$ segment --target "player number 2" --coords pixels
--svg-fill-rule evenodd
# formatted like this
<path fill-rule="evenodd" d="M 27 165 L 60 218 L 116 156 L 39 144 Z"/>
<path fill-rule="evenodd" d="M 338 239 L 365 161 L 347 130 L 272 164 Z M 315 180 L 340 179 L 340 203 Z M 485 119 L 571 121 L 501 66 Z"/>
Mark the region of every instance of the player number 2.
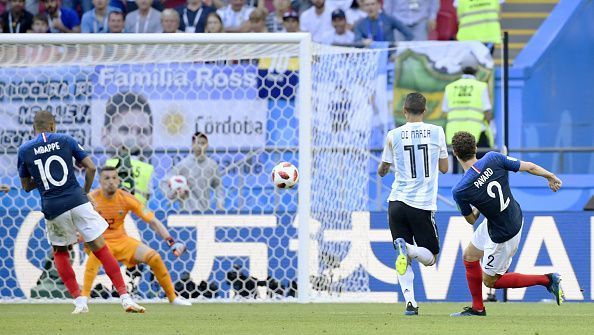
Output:
<path fill-rule="evenodd" d="M 38 168 L 45 189 L 47 190 L 50 188 L 50 184 L 54 186 L 61 186 L 65 184 L 67 180 L 68 176 L 68 168 L 66 163 L 61 157 L 56 155 L 51 155 L 45 162 L 45 167 L 42 160 L 40 159 L 35 160 L 34 163 Z M 55 180 L 51 174 L 50 166 L 54 161 L 58 162 L 62 167 L 63 171 L 63 175 L 60 181 Z"/>
<path fill-rule="evenodd" d="M 417 178 L 416 169 L 416 165 L 415 154 L 413 145 L 406 145 L 402 147 L 405 151 L 409 151 L 410 160 L 411 174 L 411 178 Z M 424 175 L 427 179 L 429 176 L 429 172 L 428 149 L 428 144 L 417 144 L 417 149 L 422 151 L 423 155 L 424 167 Z"/>
<path fill-rule="evenodd" d="M 488 184 L 487 188 L 487 192 L 489 196 L 493 198 L 497 198 L 496 194 L 493 192 L 493 188 L 497 188 L 500 201 L 500 212 L 504 211 L 508 206 L 510 202 L 510 200 L 508 197 L 504 202 L 504 197 L 500 183 L 496 181 L 493 181 Z"/>

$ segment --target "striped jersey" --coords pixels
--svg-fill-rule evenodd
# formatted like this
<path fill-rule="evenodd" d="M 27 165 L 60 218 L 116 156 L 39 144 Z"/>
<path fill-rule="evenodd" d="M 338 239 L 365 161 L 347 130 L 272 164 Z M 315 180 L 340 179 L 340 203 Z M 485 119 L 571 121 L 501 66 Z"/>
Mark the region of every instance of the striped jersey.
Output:
<path fill-rule="evenodd" d="M 388 132 L 387 138 L 381 161 L 393 164 L 395 168 L 395 178 L 388 201 L 401 201 L 414 208 L 433 211 L 437 209 L 436 201 L 438 188 L 438 165 L 439 159 L 443 159 L 448 157 L 444 131 L 442 127 L 421 122 L 411 122 Z"/>

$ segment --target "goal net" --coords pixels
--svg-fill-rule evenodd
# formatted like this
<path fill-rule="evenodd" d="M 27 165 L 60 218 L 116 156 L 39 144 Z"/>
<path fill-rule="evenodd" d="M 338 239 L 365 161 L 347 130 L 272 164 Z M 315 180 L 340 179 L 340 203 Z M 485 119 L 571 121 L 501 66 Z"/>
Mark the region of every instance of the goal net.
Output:
<path fill-rule="evenodd" d="M 137 216 L 120 212 L 128 235 L 158 251 L 169 270 L 178 294 L 191 299 L 252 300 L 302 300 L 349 299 L 369 291 L 369 277 L 361 263 L 368 257 L 357 245 L 353 223 L 359 211 L 367 210 L 370 159 L 369 142 L 379 56 L 378 51 L 315 45 L 306 34 L 244 34 L 238 35 L 178 34 L 180 36 L 83 36 L 34 36 L 17 41 L 6 37 L 0 47 L 0 159 L 0 182 L 11 187 L 0 199 L 0 301 L 69 298 L 54 267 L 50 247 L 44 233 L 45 224 L 37 191 L 26 193 L 20 188 L 16 158 L 17 147 L 33 137 L 32 121 L 36 111 L 47 110 L 55 114 L 58 132 L 70 134 L 88 151 L 98 166 L 116 166 L 122 182 L 121 187 L 129 191 L 164 223 L 175 240 L 186 243 L 188 252 L 176 258 L 161 237 Z M 140 299 L 161 299 L 165 296 L 147 264 L 135 264 L 121 264 L 130 291 Z M 276 189 L 270 179 L 271 168 L 284 160 L 300 168 L 300 181 L 294 189 Z M 70 255 L 78 282 L 82 285 L 88 256 L 81 244 L 75 245 Z M 93 284 L 91 296 L 98 299 L 111 297 L 115 292 L 102 269 Z M 179 176 L 185 177 L 189 191 L 185 190 Z M 100 186 L 96 177 L 94 189 Z"/>

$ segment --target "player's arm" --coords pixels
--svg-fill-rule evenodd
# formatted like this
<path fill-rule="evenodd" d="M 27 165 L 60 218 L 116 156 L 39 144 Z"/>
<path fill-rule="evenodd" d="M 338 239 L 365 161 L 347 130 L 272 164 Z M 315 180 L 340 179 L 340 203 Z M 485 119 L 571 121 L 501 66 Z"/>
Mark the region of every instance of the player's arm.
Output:
<path fill-rule="evenodd" d="M 448 157 L 447 146 L 445 138 L 445 134 L 443 128 L 439 126 L 439 134 L 440 148 L 439 153 L 438 168 L 440 172 L 444 174 L 448 172 L 449 166 L 449 161 Z"/>
<path fill-rule="evenodd" d="M 90 192 L 95 175 L 97 170 L 95 165 L 91 158 L 88 156 L 80 161 L 81 165 L 85 168 L 85 177 L 84 190 L 87 194 Z"/>
<path fill-rule="evenodd" d="M 479 219 L 480 213 L 477 209 L 473 207 L 462 198 L 458 192 L 454 191 L 453 193 L 453 197 L 461 213 L 464 217 L 467 222 L 472 225 Z"/>
<path fill-rule="evenodd" d="M 26 192 L 29 192 L 37 187 L 32 177 L 28 177 L 24 178 L 22 177 L 20 178 L 22 187 Z"/>
<path fill-rule="evenodd" d="M 384 177 L 390 170 L 391 164 L 393 163 L 392 150 L 392 142 L 390 138 L 390 135 L 388 134 L 382 155 L 382 161 L 378 167 L 377 172 L 380 177 Z"/>
<path fill-rule="evenodd" d="M 472 208 L 472 210 L 471 214 L 467 215 L 464 215 L 464 217 L 469 224 L 473 225 L 478 219 L 480 215 L 480 213 L 477 208 Z"/>
<path fill-rule="evenodd" d="M 539 176 L 546 178 L 549 184 L 549 188 L 554 192 L 558 191 L 562 187 L 562 182 L 556 175 L 540 166 L 534 163 L 525 161 L 521 161 L 520 164 L 519 171 L 524 171 L 534 175 Z"/>

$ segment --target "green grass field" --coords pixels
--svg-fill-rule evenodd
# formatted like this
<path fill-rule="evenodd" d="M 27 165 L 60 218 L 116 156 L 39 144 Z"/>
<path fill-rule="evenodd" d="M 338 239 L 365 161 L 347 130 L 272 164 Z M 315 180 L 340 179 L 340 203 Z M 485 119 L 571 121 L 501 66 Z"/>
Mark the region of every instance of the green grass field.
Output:
<path fill-rule="evenodd" d="M 103 334 L 261 334 L 267 335 L 278 334 L 441 334 L 471 334 L 475 335 L 496 334 L 590 334 L 594 332 L 591 321 L 594 314 L 594 304 L 565 304 L 560 307 L 552 304 L 500 303 L 487 305 L 488 316 L 483 318 L 450 318 L 449 313 L 458 311 L 464 305 L 459 303 L 425 303 L 420 306 L 421 315 L 417 317 L 402 316 L 403 304 L 196 304 L 188 309 L 162 304 L 147 304 L 147 314 L 126 314 L 115 304 L 90 304 L 91 312 L 85 315 L 71 315 L 72 306 L 67 304 L 43 305 L 26 304 L 0 305 L 0 334 L 75 334 L 80 335 Z"/>

